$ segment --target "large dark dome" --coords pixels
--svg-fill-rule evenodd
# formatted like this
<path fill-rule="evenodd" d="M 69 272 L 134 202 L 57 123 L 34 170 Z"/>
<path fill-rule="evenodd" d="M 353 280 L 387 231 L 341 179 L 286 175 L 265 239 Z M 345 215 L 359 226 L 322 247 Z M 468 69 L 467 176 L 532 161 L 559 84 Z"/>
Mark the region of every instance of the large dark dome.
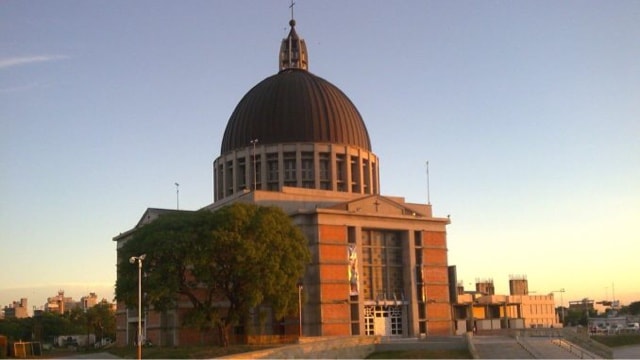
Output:
<path fill-rule="evenodd" d="M 252 88 L 241 100 L 233 112 L 227 124 L 221 146 L 221 155 L 233 150 L 247 147 L 254 138 L 261 145 L 302 142 L 344 144 L 371 151 L 370 139 L 363 120 L 355 106 L 343 92 L 331 83 L 302 69 L 286 69 L 262 81 Z"/>

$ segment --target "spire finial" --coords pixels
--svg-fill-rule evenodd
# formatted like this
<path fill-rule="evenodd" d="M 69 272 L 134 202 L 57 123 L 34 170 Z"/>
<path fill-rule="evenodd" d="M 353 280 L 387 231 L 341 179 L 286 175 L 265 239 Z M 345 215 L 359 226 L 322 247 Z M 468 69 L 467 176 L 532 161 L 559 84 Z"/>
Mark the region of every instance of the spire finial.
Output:
<path fill-rule="evenodd" d="M 291 28 L 287 38 L 283 39 L 281 46 L 279 60 L 280 64 L 279 67 L 280 71 L 288 69 L 297 69 L 308 70 L 308 62 L 306 46 L 303 39 L 299 38 L 295 30 L 294 8 L 295 0 L 291 0 L 289 8 L 291 9 L 291 18 L 289 22 Z"/>

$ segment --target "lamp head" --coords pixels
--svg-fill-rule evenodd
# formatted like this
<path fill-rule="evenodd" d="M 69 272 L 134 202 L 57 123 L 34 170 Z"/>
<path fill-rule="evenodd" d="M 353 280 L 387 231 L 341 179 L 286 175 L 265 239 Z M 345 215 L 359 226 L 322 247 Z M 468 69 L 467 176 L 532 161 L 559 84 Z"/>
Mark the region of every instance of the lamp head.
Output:
<path fill-rule="evenodd" d="M 132 256 L 129 260 L 130 263 L 133 264 L 135 263 L 136 259 L 136 257 Z"/>

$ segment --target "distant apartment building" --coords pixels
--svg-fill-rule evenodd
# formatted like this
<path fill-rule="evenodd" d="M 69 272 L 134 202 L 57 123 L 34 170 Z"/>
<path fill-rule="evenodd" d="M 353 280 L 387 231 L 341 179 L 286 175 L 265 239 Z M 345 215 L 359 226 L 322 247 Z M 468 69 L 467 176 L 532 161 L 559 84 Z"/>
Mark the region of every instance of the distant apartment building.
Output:
<path fill-rule="evenodd" d="M 584 298 L 584 299 L 576 301 L 569 301 L 569 311 L 575 311 L 592 312 L 596 311 L 594 303 L 595 304 L 594 300 L 589 300 L 591 299 Z"/>
<path fill-rule="evenodd" d="M 47 297 L 47 302 L 44 306 L 45 308 L 45 312 L 64 314 L 65 310 L 73 308 L 73 299 L 70 297 L 65 297 L 64 290 L 59 290 L 57 295 L 52 297 Z"/>
<path fill-rule="evenodd" d="M 65 296 L 64 290 L 59 290 L 57 295 L 52 297 L 47 298 L 47 302 L 44 307 L 45 312 L 63 314 L 67 311 L 76 308 L 86 309 L 91 308 L 99 303 L 97 294 L 92 292 L 89 295 L 81 297 L 80 301 L 74 301 L 72 297 Z"/>
<path fill-rule="evenodd" d="M 468 331 L 479 330 L 477 331 L 489 330 L 548 327 L 563 327 L 556 315 L 553 292 L 547 295 L 529 295 L 527 280 L 525 276 L 511 276 L 510 281 L 510 295 L 494 295 L 493 279 L 480 280 L 476 279 L 476 291 L 464 291 L 464 287 L 460 282 L 457 287 L 457 301 L 453 306 L 456 333 L 460 334 Z"/>
<path fill-rule="evenodd" d="M 21 298 L 20 301 L 14 301 L 9 305 L 4 307 L 3 311 L 5 319 L 16 318 L 24 318 L 28 317 L 28 298 Z"/>
<path fill-rule="evenodd" d="M 89 295 L 81 297 L 80 304 L 80 306 L 84 309 L 92 308 L 93 307 L 98 304 L 98 298 L 96 293 L 91 292 Z"/>

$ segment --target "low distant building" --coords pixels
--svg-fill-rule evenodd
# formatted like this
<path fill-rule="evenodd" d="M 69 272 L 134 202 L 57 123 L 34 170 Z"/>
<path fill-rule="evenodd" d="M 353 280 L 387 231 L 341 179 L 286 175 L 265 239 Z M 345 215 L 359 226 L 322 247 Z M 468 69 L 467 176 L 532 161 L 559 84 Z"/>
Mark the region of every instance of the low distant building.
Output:
<path fill-rule="evenodd" d="M 47 302 L 44 306 L 44 311 L 52 313 L 64 314 L 65 312 L 75 308 L 88 309 L 93 307 L 99 303 L 97 294 L 92 292 L 89 295 L 81 297 L 80 301 L 74 301 L 72 297 L 65 296 L 64 290 L 59 290 L 57 295 L 52 297 L 47 298 Z"/>
<path fill-rule="evenodd" d="M 28 317 L 28 298 L 21 298 L 20 301 L 13 301 L 11 305 L 5 306 L 3 310 L 5 319 L 16 318 L 24 318 Z"/>
<path fill-rule="evenodd" d="M 590 313 L 595 311 L 595 304 L 594 300 L 589 300 L 591 299 L 584 298 L 584 299 L 576 301 L 569 301 L 569 311 L 581 311 L 588 312 Z"/>
<path fill-rule="evenodd" d="M 476 291 L 465 292 L 462 284 L 457 285 L 457 301 L 453 306 L 454 317 L 457 334 L 475 330 L 489 330 L 548 327 L 563 327 L 556 316 L 553 292 L 547 295 L 529 295 L 527 279 L 523 275 L 510 278 L 510 295 L 494 295 L 493 279 L 476 281 Z"/>
<path fill-rule="evenodd" d="M 80 304 L 83 309 L 86 309 L 91 308 L 98 304 L 98 298 L 96 293 L 91 292 L 89 295 L 81 297 Z"/>
<path fill-rule="evenodd" d="M 52 297 L 47 298 L 47 302 L 44 307 L 46 312 L 62 314 L 68 309 L 73 308 L 73 299 L 70 297 L 64 297 L 64 290 L 59 290 L 57 295 Z"/>

